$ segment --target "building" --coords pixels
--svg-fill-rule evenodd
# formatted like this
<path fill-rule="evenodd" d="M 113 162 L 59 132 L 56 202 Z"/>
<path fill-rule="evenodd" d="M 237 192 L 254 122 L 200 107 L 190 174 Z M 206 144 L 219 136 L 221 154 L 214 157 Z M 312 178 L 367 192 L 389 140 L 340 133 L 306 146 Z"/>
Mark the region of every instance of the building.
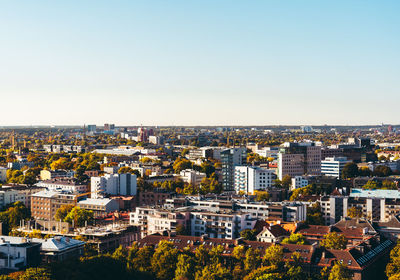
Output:
<path fill-rule="evenodd" d="M 105 216 L 107 213 L 114 212 L 119 210 L 119 205 L 118 201 L 113 199 L 107 198 L 100 198 L 96 199 L 92 198 L 87 198 L 78 202 L 77 204 L 80 208 L 93 211 L 94 217 L 96 218 L 101 216 Z"/>
<path fill-rule="evenodd" d="M 36 185 L 43 188 L 46 188 L 51 191 L 65 192 L 78 193 L 85 193 L 89 191 L 88 189 L 88 185 L 79 183 L 73 178 L 67 179 L 69 178 L 57 178 L 49 180 L 41 181 Z"/>
<path fill-rule="evenodd" d="M 31 203 L 31 195 L 33 194 L 44 190 L 44 188 L 40 187 L 24 185 L 14 184 L 6 184 L 2 186 L 0 193 L 0 202 L 1 206 L 0 207 L 4 207 L 6 205 L 10 203 L 13 203 L 17 201 L 21 201 L 26 207 L 30 209 Z"/>
<path fill-rule="evenodd" d="M 75 174 L 75 172 L 71 170 L 45 170 L 45 169 L 40 171 L 40 178 L 42 181 L 55 179 L 58 178 L 73 178 Z"/>
<path fill-rule="evenodd" d="M 40 220 L 45 220 L 49 221 L 53 220 L 56 213 L 59 208 L 64 205 L 76 205 L 77 199 L 77 195 L 69 193 L 64 193 L 53 191 L 44 190 L 31 195 L 31 214 L 33 218 Z"/>
<path fill-rule="evenodd" d="M 160 145 L 164 143 L 164 138 L 161 136 L 156 136 L 150 135 L 148 138 L 149 143 L 156 145 Z"/>
<path fill-rule="evenodd" d="M 321 161 L 321 174 L 327 176 L 331 176 L 337 178 L 341 178 L 342 172 L 343 169 L 346 164 L 350 162 L 346 157 L 328 157 Z"/>
<path fill-rule="evenodd" d="M 278 156 L 278 176 L 281 181 L 285 175 L 289 175 L 290 177 L 301 176 L 305 174 L 310 175 L 321 175 L 321 146 L 316 145 L 316 143 L 312 142 L 291 143 L 285 142 L 279 151 Z"/>
<path fill-rule="evenodd" d="M 309 184 L 309 180 L 304 176 L 295 176 L 295 177 L 290 180 L 292 180 L 291 189 L 291 190 L 295 190 L 296 189 L 305 187 Z"/>
<path fill-rule="evenodd" d="M 76 145 L 43 145 L 44 150 L 49 153 L 59 153 L 63 152 L 70 153 L 81 153 L 86 151 L 86 149 L 84 147 Z"/>
<path fill-rule="evenodd" d="M 225 191 L 234 191 L 234 183 L 235 167 L 240 165 L 244 165 L 246 161 L 246 148 L 232 148 L 221 151 L 222 173 L 222 186 Z"/>
<path fill-rule="evenodd" d="M 200 185 L 201 181 L 205 178 L 207 177 L 205 173 L 201 173 L 201 172 L 189 169 L 185 169 L 187 170 L 182 170 L 179 175 L 180 175 L 180 178 L 185 182 L 192 185 L 196 186 Z"/>
<path fill-rule="evenodd" d="M 133 225 L 139 226 L 141 230 L 142 237 L 151 234 L 158 233 L 162 233 L 165 231 L 176 231 L 178 224 L 182 225 L 186 229 L 190 229 L 190 212 L 186 211 L 174 211 L 160 208 L 148 207 L 137 207 L 135 211 L 130 213 L 130 224 Z"/>
<path fill-rule="evenodd" d="M 7 168 L 5 167 L 0 167 L 0 183 L 3 183 L 7 181 Z"/>
<path fill-rule="evenodd" d="M 109 194 L 112 195 L 137 195 L 137 179 L 136 175 L 132 174 L 107 174 L 100 177 L 91 177 L 91 186 L 92 198 L 99 198 L 103 195 Z"/>
<path fill-rule="evenodd" d="M 273 171 L 266 169 L 258 167 L 252 166 L 235 166 L 234 184 L 235 190 L 238 193 L 243 192 L 247 194 L 254 194 L 256 191 L 265 190 L 272 187 L 273 181 L 276 177 Z"/>
<path fill-rule="evenodd" d="M 38 239 L 34 238 L 33 241 L 41 243 L 41 249 L 40 251 L 42 259 L 42 262 L 48 263 L 64 261 L 68 259 L 81 257 L 84 253 L 84 248 L 85 242 L 68 237 L 62 236 L 56 236 L 52 238 L 42 239 Z"/>
<path fill-rule="evenodd" d="M 95 133 L 97 129 L 97 126 L 93 124 L 92 125 L 88 125 L 87 127 L 87 131 L 90 133 Z"/>
<path fill-rule="evenodd" d="M 201 236 L 206 234 L 210 237 L 215 238 L 234 239 L 239 237 L 242 230 L 249 229 L 253 229 L 255 225 L 256 221 L 250 214 L 237 212 L 227 211 L 212 212 L 206 211 L 194 211 L 190 213 L 191 221 L 191 228 L 190 226 L 192 236 Z"/>
<path fill-rule="evenodd" d="M 8 236 L 0 236 L 0 269 L 13 270 L 19 270 L 24 269 L 28 267 L 35 266 L 39 266 L 41 262 L 40 251 L 41 247 L 41 243 L 28 238 Z"/>

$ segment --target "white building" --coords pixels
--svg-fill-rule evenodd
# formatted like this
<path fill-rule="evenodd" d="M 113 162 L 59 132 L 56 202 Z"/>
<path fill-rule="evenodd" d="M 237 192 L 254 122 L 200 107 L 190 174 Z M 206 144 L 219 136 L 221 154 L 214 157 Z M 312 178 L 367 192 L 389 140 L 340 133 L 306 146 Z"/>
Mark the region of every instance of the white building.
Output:
<path fill-rule="evenodd" d="M 3 183 L 7 181 L 7 168 L 3 167 L 0 167 L 0 182 Z"/>
<path fill-rule="evenodd" d="M 271 157 L 275 159 L 279 158 L 278 157 L 279 148 L 277 147 L 265 147 L 261 149 L 258 149 L 254 152 L 261 156 L 266 158 Z"/>
<path fill-rule="evenodd" d="M 235 166 L 234 185 L 236 193 L 243 192 L 253 194 L 258 190 L 264 190 L 268 188 L 272 187 L 273 180 L 275 176 L 273 170 L 264 169 L 259 167 L 243 166 Z"/>
<path fill-rule="evenodd" d="M 202 212 L 191 212 L 191 236 L 201 236 L 205 234 L 212 238 L 217 238 L 234 239 L 239 237 L 239 233 L 243 230 L 248 229 L 253 229 L 257 220 L 251 217 L 251 215 L 247 213 L 221 213 L 209 212 L 206 211 Z"/>
<path fill-rule="evenodd" d="M 292 180 L 291 190 L 294 190 L 300 188 L 306 187 L 309 183 L 308 179 L 306 177 L 302 176 L 296 176 L 290 180 Z"/>
<path fill-rule="evenodd" d="M 52 179 L 54 180 L 50 180 L 40 181 L 37 185 L 38 187 L 42 187 L 52 191 L 62 191 L 71 192 L 76 193 L 74 192 L 84 193 L 88 191 L 88 186 L 85 184 L 80 184 L 72 180 L 56 179 Z"/>
<path fill-rule="evenodd" d="M 189 169 L 185 169 L 187 170 L 182 170 L 180 173 L 180 178 L 185 182 L 196 186 L 200 184 L 203 179 L 206 178 L 206 174 L 201 172 Z"/>
<path fill-rule="evenodd" d="M 190 217 L 190 212 L 180 211 L 176 211 L 163 209 L 159 209 L 148 207 L 137 207 L 135 211 L 130 213 L 130 224 L 140 226 L 142 238 L 143 237 L 150 234 L 158 233 L 162 233 L 165 231 L 175 231 L 178 224 L 182 225 L 186 228 L 188 228 L 188 224 Z"/>
<path fill-rule="evenodd" d="M 321 174 L 327 176 L 333 176 L 331 177 L 341 178 L 342 171 L 344 166 L 349 162 L 351 162 L 345 157 L 328 157 L 321 161 Z"/>
<path fill-rule="evenodd" d="M 132 174 L 107 174 L 100 177 L 91 177 L 91 186 L 92 198 L 99 198 L 103 195 L 100 194 L 103 193 L 114 195 L 137 195 L 137 179 L 136 175 Z"/>

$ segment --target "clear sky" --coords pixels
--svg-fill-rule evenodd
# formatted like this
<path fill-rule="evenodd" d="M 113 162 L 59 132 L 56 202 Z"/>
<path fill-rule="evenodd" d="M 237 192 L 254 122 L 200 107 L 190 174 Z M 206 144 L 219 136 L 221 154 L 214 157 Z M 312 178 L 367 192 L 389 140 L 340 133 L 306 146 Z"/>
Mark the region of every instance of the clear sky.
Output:
<path fill-rule="evenodd" d="M 101 124 L 109 122 L 119 125 L 261 125 L 296 124 L 358 124 L 399 123 L 400 81 L 400 1 L 345 0 L 341 1 L 281 0 L 243 1 L 227 0 L 175 1 L 171 0 L 113 1 L 0 0 L 0 125 L 75 124 Z"/>

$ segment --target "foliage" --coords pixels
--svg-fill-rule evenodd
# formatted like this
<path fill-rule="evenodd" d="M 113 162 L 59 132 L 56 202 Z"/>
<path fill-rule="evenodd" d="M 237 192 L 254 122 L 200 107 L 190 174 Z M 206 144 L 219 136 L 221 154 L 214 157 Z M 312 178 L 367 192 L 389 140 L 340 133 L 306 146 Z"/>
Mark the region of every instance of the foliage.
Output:
<path fill-rule="evenodd" d="M 307 215 L 306 220 L 307 224 L 314 225 L 324 225 L 324 221 L 321 209 L 319 202 L 317 202 L 312 205 L 308 207 L 307 208 Z"/>
<path fill-rule="evenodd" d="M 270 197 L 270 194 L 266 191 L 257 191 L 256 194 L 256 201 L 268 201 Z"/>
<path fill-rule="evenodd" d="M 68 205 L 63 205 L 56 211 L 55 218 L 56 221 L 64 221 L 67 216 L 71 211 L 74 207 L 74 205 L 70 204 Z"/>
<path fill-rule="evenodd" d="M 353 278 L 351 275 L 351 274 L 345 265 L 341 264 L 340 262 L 336 262 L 334 266 L 332 267 L 328 280 L 352 280 Z"/>
<path fill-rule="evenodd" d="M 359 173 L 359 170 L 357 164 L 353 162 L 349 162 L 348 164 L 347 162 L 343 168 L 342 173 L 342 177 L 345 179 L 357 177 Z"/>
<path fill-rule="evenodd" d="M 337 249 L 337 250 L 341 249 L 345 249 L 347 244 L 347 241 L 344 235 L 336 233 L 337 232 L 331 232 L 325 235 L 323 240 L 321 240 L 320 244 L 321 246 L 326 248 L 327 249 Z"/>
<path fill-rule="evenodd" d="M 85 222 L 90 223 L 93 219 L 93 211 L 89 210 L 83 209 L 77 206 L 75 206 L 67 215 L 64 220 L 64 221 L 74 225 L 76 228 L 76 226 L 81 227 L 85 225 Z"/>
<path fill-rule="evenodd" d="M 354 206 L 354 207 L 349 208 L 347 211 L 347 216 L 353 218 L 361 218 L 363 216 L 362 209 L 359 207 Z"/>
<path fill-rule="evenodd" d="M 251 241 L 255 241 L 256 239 L 257 234 L 256 230 L 254 230 L 246 229 L 242 231 L 241 230 L 240 235 L 243 239 Z"/>
<path fill-rule="evenodd" d="M 293 233 L 289 236 L 291 237 L 284 238 L 282 241 L 282 244 L 294 244 L 301 245 L 306 244 L 306 240 L 304 236 L 302 234 L 298 233 L 299 234 Z"/>

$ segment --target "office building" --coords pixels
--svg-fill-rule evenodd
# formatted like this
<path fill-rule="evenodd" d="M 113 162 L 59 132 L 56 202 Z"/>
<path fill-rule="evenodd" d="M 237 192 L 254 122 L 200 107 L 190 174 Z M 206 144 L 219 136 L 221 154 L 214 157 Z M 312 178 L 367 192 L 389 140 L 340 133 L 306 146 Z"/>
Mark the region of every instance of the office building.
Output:
<path fill-rule="evenodd" d="M 235 168 L 234 183 L 236 193 L 243 192 L 247 194 L 253 194 L 257 191 L 261 190 L 265 190 L 272 187 L 273 181 L 276 177 L 273 171 L 270 170 L 252 166 L 236 166 Z"/>
<path fill-rule="evenodd" d="M 278 153 L 278 176 L 281 181 L 285 175 L 289 175 L 290 177 L 301 176 L 305 174 L 310 175 L 321 175 L 321 146 L 316 145 L 316 143 L 312 142 L 291 143 L 285 142 Z"/>
<path fill-rule="evenodd" d="M 137 195 L 137 179 L 136 175 L 132 174 L 107 174 L 100 177 L 91 177 L 91 186 L 92 198 L 99 198 L 106 194 L 115 195 Z"/>
<path fill-rule="evenodd" d="M 221 151 L 222 173 L 222 185 L 224 191 L 234 191 L 234 183 L 235 167 L 241 165 L 245 164 L 246 160 L 246 148 L 232 148 Z"/>
<path fill-rule="evenodd" d="M 346 164 L 350 162 L 351 161 L 348 161 L 346 157 L 328 157 L 321 161 L 321 174 L 327 176 L 331 176 L 337 178 L 341 178 L 342 172 L 343 169 Z"/>

